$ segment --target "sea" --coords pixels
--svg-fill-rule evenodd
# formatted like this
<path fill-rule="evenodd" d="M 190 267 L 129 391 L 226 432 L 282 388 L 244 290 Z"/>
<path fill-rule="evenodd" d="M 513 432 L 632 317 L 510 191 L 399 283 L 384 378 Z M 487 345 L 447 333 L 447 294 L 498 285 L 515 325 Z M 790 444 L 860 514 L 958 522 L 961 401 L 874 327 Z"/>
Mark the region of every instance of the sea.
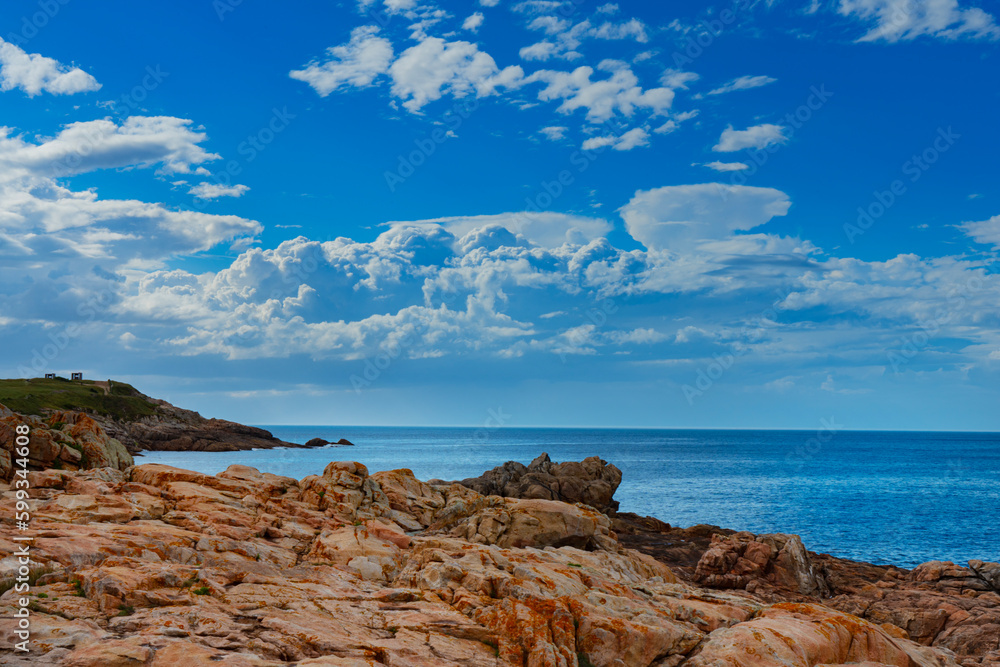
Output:
<path fill-rule="evenodd" d="M 277 449 L 234 452 L 146 452 L 136 463 L 161 463 L 214 475 L 232 464 L 249 465 L 266 472 L 298 478 L 320 473 L 331 460 L 361 461 L 372 472 L 408 467 L 420 479 L 458 480 L 478 475 L 511 459 L 526 464 L 545 451 L 553 461 L 578 461 L 596 455 L 622 470 L 623 480 L 615 496 L 624 511 L 654 516 L 675 526 L 710 524 L 757 533 L 798 533 L 809 550 L 871 563 L 912 567 L 925 561 L 944 560 L 964 564 L 971 559 L 1000 562 L 1000 433 L 813 431 L 526 428 L 462 428 L 339 426 L 263 426 L 280 439 L 301 444 L 317 436 L 334 442 L 344 437 L 356 445 L 303 450 Z"/>

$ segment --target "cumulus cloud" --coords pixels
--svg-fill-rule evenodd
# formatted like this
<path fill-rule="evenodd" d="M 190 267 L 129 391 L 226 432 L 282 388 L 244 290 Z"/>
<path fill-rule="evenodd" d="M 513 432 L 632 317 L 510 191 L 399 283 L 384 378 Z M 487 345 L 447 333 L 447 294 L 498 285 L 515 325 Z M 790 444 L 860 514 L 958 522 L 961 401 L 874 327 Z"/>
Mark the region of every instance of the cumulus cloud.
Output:
<path fill-rule="evenodd" d="M 619 23 L 605 22 L 594 28 L 590 33 L 593 37 L 608 40 L 621 40 L 630 39 L 640 43 L 647 43 L 649 40 L 645 25 L 640 21 L 634 18 L 625 22 Z"/>
<path fill-rule="evenodd" d="M 627 151 L 637 147 L 648 146 L 650 135 L 646 129 L 640 127 L 629 130 L 618 136 L 612 135 L 591 138 L 584 141 L 582 145 L 583 150 L 593 150 L 606 147 L 610 147 L 614 150 L 621 151 Z"/>
<path fill-rule="evenodd" d="M 26 304 L 33 297 L 42 298 L 38 290 L 55 291 L 27 308 L 58 308 L 86 286 L 114 279 L 117 271 L 157 267 L 174 256 L 194 254 L 227 243 L 243 247 L 263 230 L 259 223 L 236 216 L 210 215 L 137 200 L 101 199 L 96 189 L 73 190 L 62 177 L 111 168 L 158 168 L 160 172 L 172 173 L 197 171 L 201 163 L 217 158 L 198 145 L 207 137 L 191 128 L 191 120 L 164 117 L 131 117 L 120 125 L 108 120 L 73 123 L 48 140 L 29 141 L 7 129 L 0 130 L 0 256 L 0 283 L 28 279 L 34 286 L 23 295 Z"/>
<path fill-rule="evenodd" d="M 705 163 L 704 166 L 719 172 L 728 172 L 747 170 L 750 166 L 741 162 L 733 162 L 727 163 L 719 161 L 714 161 L 709 163 Z"/>
<path fill-rule="evenodd" d="M 922 36 L 941 38 L 947 40 L 970 39 L 982 39 L 995 40 L 1000 39 L 1000 28 L 997 24 L 994 16 L 977 7 L 962 7 L 958 0 L 840 0 L 838 10 L 841 15 L 862 19 L 873 27 L 857 40 L 863 42 L 882 40 L 892 42 L 912 40 Z"/>
<path fill-rule="evenodd" d="M 682 251 L 690 249 L 707 240 L 724 238 L 735 231 L 746 231 L 764 224 L 776 216 L 785 216 L 791 204 L 787 195 L 777 189 L 709 183 L 695 185 L 669 186 L 647 191 L 640 191 L 620 210 L 630 235 L 650 249 Z"/>
<path fill-rule="evenodd" d="M 628 67 L 621 67 L 614 61 L 601 62 L 602 69 L 611 70 L 610 76 L 604 79 L 592 80 L 595 70 L 587 65 L 568 72 L 541 70 L 524 79 L 526 83 L 541 82 L 547 85 L 537 94 L 541 101 L 561 100 L 558 112 L 569 114 L 579 109 L 585 109 L 587 120 L 594 123 L 606 121 L 616 113 L 631 117 L 636 109 L 645 109 L 653 115 L 664 115 L 669 111 L 674 99 L 674 91 L 668 88 L 654 88 L 643 90 L 636 75 Z"/>
<path fill-rule="evenodd" d="M 762 75 L 756 76 L 748 76 L 739 77 L 729 82 L 718 88 L 712 90 L 707 93 L 709 95 L 718 95 L 741 90 L 745 90 L 764 86 L 777 81 L 777 79 L 767 76 Z"/>
<path fill-rule="evenodd" d="M 309 63 L 304 69 L 291 71 L 289 77 L 305 82 L 315 89 L 318 94 L 324 97 L 344 86 L 351 86 L 361 88 L 371 86 L 377 77 L 387 72 L 393 57 L 393 47 L 389 40 L 379 35 L 379 28 L 374 26 L 357 27 L 352 32 L 350 41 L 346 44 L 329 48 L 325 60 Z"/>
<path fill-rule="evenodd" d="M 969 236 L 979 243 L 1000 247 L 1000 214 L 984 221 L 961 223 L 960 228 Z"/>
<path fill-rule="evenodd" d="M 120 124 L 110 119 L 78 122 L 67 125 L 52 139 L 39 144 L 12 137 L 8 129 L 0 129 L 0 164 L 49 176 L 64 176 L 104 169 L 159 166 L 161 174 L 189 174 L 198 171 L 200 165 L 219 159 L 219 155 L 208 152 L 199 145 L 208 138 L 204 132 L 196 128 L 191 120 L 172 117 L 153 117 L 131 116 Z"/>
<path fill-rule="evenodd" d="M 498 87 L 515 88 L 521 85 L 523 78 L 523 69 L 513 66 L 500 70 L 491 56 L 479 50 L 475 44 L 463 41 L 449 42 L 441 38 L 429 37 L 403 52 L 390 68 L 393 93 L 404 101 L 403 106 L 416 113 L 429 102 L 439 99 L 446 92 L 456 97 L 462 97 L 472 94 L 478 97 L 492 95 Z"/>
<path fill-rule="evenodd" d="M 547 127 L 543 127 L 540 131 L 546 138 L 552 141 L 558 141 L 564 138 L 568 128 L 564 126 L 549 126 Z"/>
<path fill-rule="evenodd" d="M 236 184 L 229 186 L 223 184 L 209 183 L 200 183 L 187 191 L 200 199 L 207 200 L 217 199 L 223 197 L 231 197 L 238 198 L 250 190 L 249 186 L 240 184 Z"/>
<path fill-rule="evenodd" d="M 581 245 L 602 238 L 612 230 L 611 223 L 603 219 L 552 212 L 532 212 L 528 211 L 490 215 L 460 216 L 423 220 L 411 223 L 388 223 L 396 227 L 405 224 L 424 226 L 429 225 L 439 226 L 458 238 L 462 238 L 478 229 L 498 226 L 541 247 L 556 248 L 568 243 Z"/>
<path fill-rule="evenodd" d="M 788 139 L 784 132 L 785 127 L 772 124 L 762 124 L 742 130 L 734 130 L 732 126 L 727 127 L 722 133 L 718 142 L 711 150 L 718 152 L 733 152 L 749 148 L 762 149 L 774 144 L 786 143 Z"/>
<path fill-rule="evenodd" d="M 574 23 L 571 19 L 544 12 L 537 12 L 542 14 L 535 17 L 527 24 L 528 29 L 543 32 L 547 39 L 520 49 L 520 57 L 525 60 L 547 60 L 553 57 L 571 61 L 583 56 L 578 50 L 586 40 L 597 39 L 614 41 L 629 40 L 642 44 L 649 41 L 648 30 L 644 23 L 634 18 L 623 22 L 603 21 L 595 26 L 589 19 Z"/>
<path fill-rule="evenodd" d="M 19 47 L 0 38 L 0 90 L 6 91 L 19 89 L 31 97 L 47 92 L 54 95 L 66 95 L 99 90 L 102 86 L 92 75 L 76 67 L 68 67 L 51 58 L 45 57 L 39 54 L 29 54 Z"/>
<path fill-rule="evenodd" d="M 462 26 L 463 30 L 468 30 L 475 33 L 484 22 L 484 15 L 480 12 L 475 12 L 464 20 Z"/>

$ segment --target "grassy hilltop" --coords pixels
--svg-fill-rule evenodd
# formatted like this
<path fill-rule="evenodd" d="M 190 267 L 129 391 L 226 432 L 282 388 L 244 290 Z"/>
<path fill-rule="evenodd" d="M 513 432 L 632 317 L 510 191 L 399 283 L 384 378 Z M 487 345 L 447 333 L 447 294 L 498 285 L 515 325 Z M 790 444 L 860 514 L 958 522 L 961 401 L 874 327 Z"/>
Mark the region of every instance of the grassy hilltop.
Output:
<path fill-rule="evenodd" d="M 130 422 L 156 413 L 156 405 L 129 384 L 113 381 L 109 392 L 106 383 L 87 380 L 73 381 L 61 378 L 51 379 L 0 379 L 0 403 L 21 414 L 42 415 L 51 410 L 70 410 L 102 415 L 117 420 Z"/>

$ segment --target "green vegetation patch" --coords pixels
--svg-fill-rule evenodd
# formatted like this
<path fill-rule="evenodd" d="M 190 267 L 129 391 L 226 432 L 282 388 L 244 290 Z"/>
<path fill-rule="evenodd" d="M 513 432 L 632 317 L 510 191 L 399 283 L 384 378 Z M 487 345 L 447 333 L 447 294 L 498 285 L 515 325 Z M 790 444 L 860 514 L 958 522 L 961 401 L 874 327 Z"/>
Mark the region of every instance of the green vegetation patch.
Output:
<path fill-rule="evenodd" d="M 122 421 L 130 422 L 156 413 L 157 406 L 143 397 L 133 386 L 124 383 L 114 382 L 110 394 L 105 394 L 104 389 L 91 381 L 72 381 L 59 378 L 53 379 L 28 379 L 0 379 L 0 403 L 18 413 L 42 416 L 50 410 L 80 411 L 109 417 Z"/>

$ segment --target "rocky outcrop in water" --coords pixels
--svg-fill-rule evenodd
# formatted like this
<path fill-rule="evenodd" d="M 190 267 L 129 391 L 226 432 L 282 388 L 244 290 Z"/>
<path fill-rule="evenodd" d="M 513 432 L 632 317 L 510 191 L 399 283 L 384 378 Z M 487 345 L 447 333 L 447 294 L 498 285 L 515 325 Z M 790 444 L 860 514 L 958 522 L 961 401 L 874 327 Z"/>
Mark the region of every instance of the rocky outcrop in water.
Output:
<path fill-rule="evenodd" d="M 619 667 L 814 666 L 824 664 L 875 663 L 905 667 L 956 667 L 950 654 L 902 638 L 902 632 L 817 604 L 770 603 L 741 592 L 712 591 L 681 580 L 665 563 L 623 546 L 611 528 L 611 520 L 591 506 L 550 500 L 490 497 L 458 484 L 428 484 L 405 469 L 371 475 L 361 463 L 340 462 L 299 481 L 238 465 L 214 477 L 156 464 L 125 469 L 32 472 L 33 586 L 30 594 L 33 643 L 30 655 L 12 653 L 14 609 L 21 594 L 8 589 L 0 598 L 0 663 L 10 666 L 106 667 L 111 665 L 182 666 L 415 667 L 485 666 Z M 12 526 L 13 492 L 0 485 L 0 577 L 9 577 L 17 568 Z"/>
<path fill-rule="evenodd" d="M 618 510 L 618 502 L 612 499 L 622 479 L 622 473 L 618 468 L 597 457 L 589 457 L 580 462 L 553 463 L 547 454 L 543 453 L 526 466 L 516 461 L 510 461 L 485 473 L 479 477 L 462 480 L 461 484 L 482 494 L 513 498 L 557 500 L 565 502 L 587 504 L 603 512 Z"/>
<path fill-rule="evenodd" d="M 220 419 L 206 419 L 196 412 L 178 408 L 164 401 L 148 399 L 157 405 L 156 414 L 133 420 L 122 420 L 100 415 L 93 416 L 110 435 L 120 441 L 132 452 L 147 450 L 158 451 L 235 451 L 283 447 L 298 448 L 304 446 L 277 439 L 267 430 Z"/>

